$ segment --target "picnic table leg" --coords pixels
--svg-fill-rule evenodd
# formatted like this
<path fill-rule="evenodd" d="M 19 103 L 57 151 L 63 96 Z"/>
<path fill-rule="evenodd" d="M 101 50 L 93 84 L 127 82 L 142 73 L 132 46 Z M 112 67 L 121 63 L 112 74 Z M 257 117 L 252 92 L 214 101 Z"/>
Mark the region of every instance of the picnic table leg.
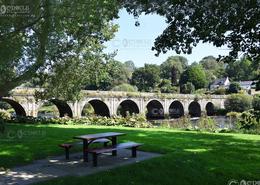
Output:
<path fill-rule="evenodd" d="M 88 150 L 87 152 L 88 148 L 88 141 L 87 140 L 83 140 L 83 156 L 84 162 L 88 162 Z"/>
<path fill-rule="evenodd" d="M 115 136 L 113 137 L 112 138 L 112 146 L 118 145 L 117 144 L 117 137 Z M 113 152 L 112 150 L 112 155 L 115 156 L 117 155 L 117 151 L 115 149 Z"/>

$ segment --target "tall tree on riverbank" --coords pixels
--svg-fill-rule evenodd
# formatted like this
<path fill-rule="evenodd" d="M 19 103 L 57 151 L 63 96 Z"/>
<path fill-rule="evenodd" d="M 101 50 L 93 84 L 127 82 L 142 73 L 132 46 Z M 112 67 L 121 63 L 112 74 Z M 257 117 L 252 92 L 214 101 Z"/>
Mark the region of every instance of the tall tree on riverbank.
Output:
<path fill-rule="evenodd" d="M 59 88 L 59 91 L 77 92 L 71 89 L 80 89 L 75 85 L 82 85 L 79 83 L 70 83 L 71 81 L 76 82 L 80 78 L 78 69 L 84 69 L 79 66 L 83 66 L 81 58 L 83 57 L 89 59 L 104 59 L 105 57 L 102 53 L 103 48 L 102 44 L 113 37 L 113 33 L 118 29 L 113 25 L 108 22 L 117 16 L 119 7 L 118 2 L 113 0 L 104 1 L 100 0 L 91 1 L 89 0 L 77 0 L 73 1 L 65 0 L 61 1 L 41 0 L 29 1 L 31 0 L 20 1 L 16 0 L 14 1 L 4 0 L 0 2 L 2 6 L 0 18 L 0 75 L 0 97 L 7 95 L 10 90 L 19 85 L 31 79 L 36 74 L 41 75 L 41 79 L 45 80 L 49 78 L 53 78 L 57 74 L 60 78 L 65 76 L 60 72 L 67 73 L 63 70 L 68 70 L 70 77 L 62 80 L 64 84 L 71 84 L 66 88 Z M 6 7 L 22 6 L 26 6 L 21 14 L 13 9 Z M 57 86 L 50 85 L 45 87 L 57 88 Z"/>

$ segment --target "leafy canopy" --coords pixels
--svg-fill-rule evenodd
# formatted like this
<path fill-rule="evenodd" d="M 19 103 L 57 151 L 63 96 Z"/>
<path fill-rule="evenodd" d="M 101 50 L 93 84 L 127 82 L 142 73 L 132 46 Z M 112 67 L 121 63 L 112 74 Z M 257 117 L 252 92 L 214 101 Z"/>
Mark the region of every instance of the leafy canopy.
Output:
<path fill-rule="evenodd" d="M 127 7 L 128 12 L 132 13 L 137 16 L 144 12 L 147 14 L 152 13 L 156 13 L 166 18 L 167 27 L 160 36 L 157 37 L 153 49 L 157 51 L 157 55 L 161 53 L 165 53 L 169 50 L 174 50 L 178 53 L 190 54 L 200 41 L 211 43 L 216 47 L 227 46 L 230 50 L 230 56 L 225 59 L 237 59 L 239 52 L 241 52 L 246 54 L 257 62 L 259 62 L 260 44 L 259 46 L 260 25 L 259 21 L 260 13 L 260 1 L 256 0 L 220 0 L 211 0 L 207 1 L 199 0 L 194 1 L 194 0 L 181 1 L 177 0 L 148 0 L 144 1 L 134 0 L 126 1 L 125 7 Z"/>

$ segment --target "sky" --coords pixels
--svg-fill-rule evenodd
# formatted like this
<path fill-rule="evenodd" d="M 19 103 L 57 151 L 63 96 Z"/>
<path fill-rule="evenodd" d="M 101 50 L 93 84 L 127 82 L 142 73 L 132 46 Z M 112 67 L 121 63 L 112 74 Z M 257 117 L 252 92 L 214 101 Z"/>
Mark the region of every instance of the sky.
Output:
<path fill-rule="evenodd" d="M 114 20 L 114 24 L 115 23 L 119 25 L 119 31 L 115 34 L 115 38 L 105 44 L 107 47 L 105 52 L 112 52 L 117 51 L 117 55 L 115 57 L 116 60 L 123 62 L 130 60 L 134 62 L 136 66 L 141 67 L 146 63 L 153 64 L 160 64 L 166 60 L 169 56 L 178 55 L 173 51 L 169 51 L 165 54 L 160 54 L 157 58 L 155 55 L 156 52 L 151 50 L 153 44 L 156 37 L 160 35 L 167 26 L 163 17 L 156 15 L 143 15 L 138 18 L 139 23 L 140 21 L 140 26 L 136 27 L 135 24 L 136 20 L 133 15 L 129 15 L 125 10 L 121 10 L 119 14 L 119 19 Z M 200 43 L 197 47 L 194 48 L 192 54 L 189 55 L 179 54 L 187 58 L 190 64 L 194 62 L 199 62 L 203 57 L 211 55 L 217 57 L 220 55 L 228 55 L 228 48 L 217 48 L 210 44 L 204 44 Z"/>

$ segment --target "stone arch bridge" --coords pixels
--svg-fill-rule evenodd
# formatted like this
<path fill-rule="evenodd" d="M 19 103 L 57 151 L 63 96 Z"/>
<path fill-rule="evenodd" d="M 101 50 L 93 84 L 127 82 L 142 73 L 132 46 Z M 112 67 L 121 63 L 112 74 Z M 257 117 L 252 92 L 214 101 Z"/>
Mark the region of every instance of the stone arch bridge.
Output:
<path fill-rule="evenodd" d="M 14 108 L 16 115 L 36 117 L 41 106 L 43 106 L 46 101 L 52 102 L 59 110 L 60 117 L 66 116 L 79 118 L 82 117 L 83 108 L 89 103 L 93 108 L 96 115 L 108 117 L 118 115 L 126 116 L 128 114 L 139 113 L 146 114 L 147 118 L 154 119 L 161 119 L 166 117 L 173 118 L 178 118 L 186 114 L 190 114 L 193 117 L 199 117 L 203 112 L 209 115 L 214 115 L 215 110 L 218 108 L 224 108 L 224 102 L 227 96 L 219 95 L 196 95 L 174 94 L 145 93 L 135 92 L 124 92 L 102 91 L 82 91 L 82 97 L 80 100 L 72 102 L 68 102 L 56 99 L 44 100 L 36 100 L 34 96 L 34 89 L 15 89 L 10 97 L 3 97 L 1 100 L 8 103 Z"/>

